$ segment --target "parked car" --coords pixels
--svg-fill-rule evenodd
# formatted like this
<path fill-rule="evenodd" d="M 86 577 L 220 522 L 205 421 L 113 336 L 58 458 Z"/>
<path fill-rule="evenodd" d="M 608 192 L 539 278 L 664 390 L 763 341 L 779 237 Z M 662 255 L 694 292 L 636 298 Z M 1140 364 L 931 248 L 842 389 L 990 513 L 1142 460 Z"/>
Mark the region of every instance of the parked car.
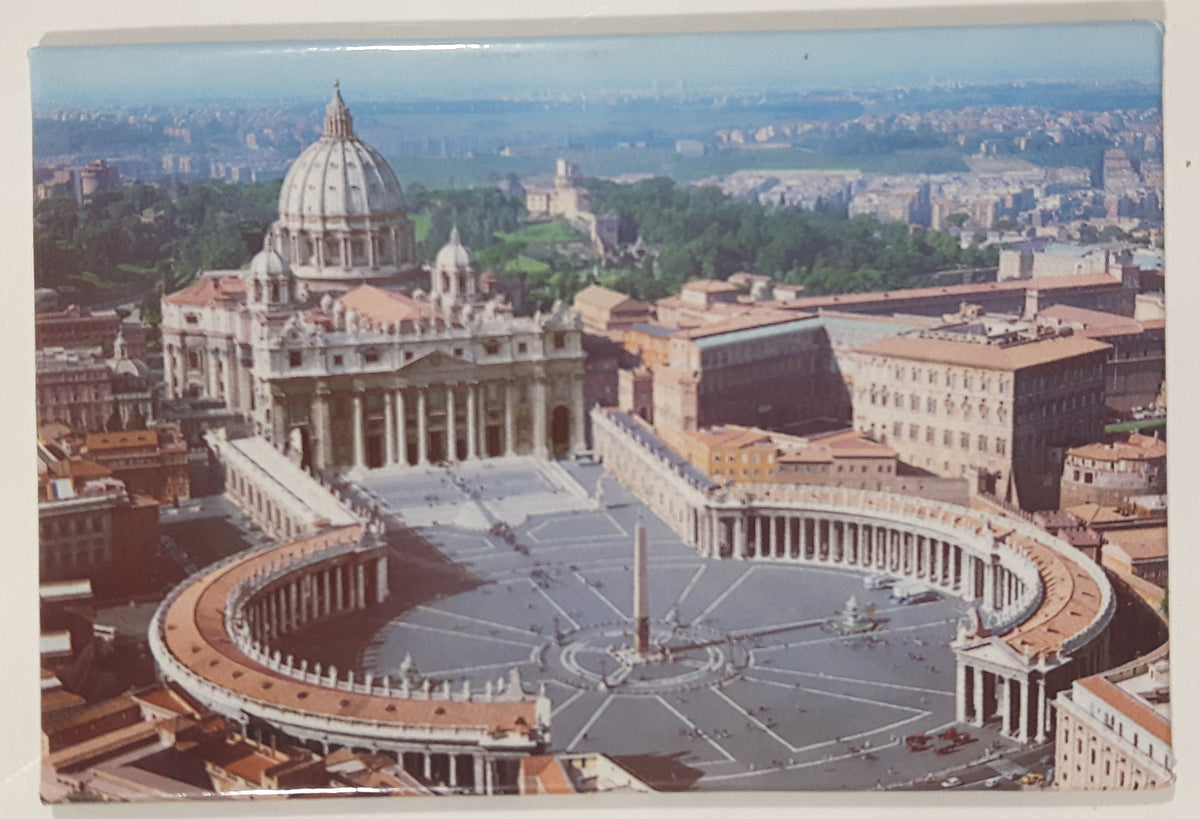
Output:
<path fill-rule="evenodd" d="M 940 787 L 947 789 L 957 787 L 962 784 L 962 779 L 956 776 L 952 776 L 940 782 Z"/>
<path fill-rule="evenodd" d="M 984 787 L 990 789 L 995 788 L 1005 777 L 1002 775 L 998 775 L 985 780 L 983 784 Z"/>

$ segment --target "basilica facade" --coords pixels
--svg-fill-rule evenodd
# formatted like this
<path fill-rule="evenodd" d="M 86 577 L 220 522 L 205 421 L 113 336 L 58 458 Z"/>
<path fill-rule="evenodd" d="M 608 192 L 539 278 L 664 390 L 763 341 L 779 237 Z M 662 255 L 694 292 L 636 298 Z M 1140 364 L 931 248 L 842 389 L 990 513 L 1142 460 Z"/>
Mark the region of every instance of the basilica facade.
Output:
<path fill-rule="evenodd" d="M 413 227 L 405 212 L 399 181 L 384 159 L 356 136 L 349 110 L 337 90 L 326 112 L 324 134 L 295 161 L 282 184 L 279 216 L 247 270 L 203 272 L 194 284 L 162 298 L 162 333 L 168 397 L 220 399 L 293 461 L 313 471 L 398 464 L 422 464 L 519 454 L 544 458 L 565 456 L 586 449 L 581 335 L 578 314 L 564 307 L 530 317 L 515 317 L 506 302 L 480 294 L 477 273 L 456 229 L 429 270 L 416 262 Z"/>

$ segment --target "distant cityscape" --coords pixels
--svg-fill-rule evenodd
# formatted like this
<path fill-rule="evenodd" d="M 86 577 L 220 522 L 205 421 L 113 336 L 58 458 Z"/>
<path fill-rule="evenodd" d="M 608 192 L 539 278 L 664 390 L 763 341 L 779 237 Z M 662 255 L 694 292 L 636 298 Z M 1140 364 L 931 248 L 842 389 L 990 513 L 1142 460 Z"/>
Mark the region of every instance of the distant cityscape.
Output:
<path fill-rule="evenodd" d="M 855 91 L 713 93 L 687 87 L 356 104 L 354 88 L 313 89 L 313 105 L 189 104 L 36 111 L 34 172 L 43 799 L 54 802 L 305 793 L 415 795 L 714 790 L 1141 790 L 1168 786 L 1174 777 L 1169 679 L 1162 118 L 1153 83 L 1064 81 Z"/>

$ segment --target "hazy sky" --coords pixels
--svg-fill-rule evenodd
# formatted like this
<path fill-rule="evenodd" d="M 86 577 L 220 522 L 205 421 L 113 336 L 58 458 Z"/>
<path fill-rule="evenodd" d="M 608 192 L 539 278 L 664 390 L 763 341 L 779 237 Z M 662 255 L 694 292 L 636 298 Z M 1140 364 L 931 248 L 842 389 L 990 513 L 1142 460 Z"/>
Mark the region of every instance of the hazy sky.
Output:
<path fill-rule="evenodd" d="M 1161 70 L 1161 27 L 1145 22 L 1059 25 L 699 35 L 503 40 L 467 42 L 412 42 L 180 44 L 35 49 L 31 54 L 34 110 L 59 107 L 186 103 L 203 100 L 250 100 L 309 101 L 323 96 L 335 77 L 355 100 L 484 97 L 534 91 L 551 93 L 659 88 L 666 91 L 681 82 L 689 90 L 728 88 L 847 89 L 954 82 L 972 83 L 1054 79 L 1101 80 L 1128 79 L 1158 81 Z"/>

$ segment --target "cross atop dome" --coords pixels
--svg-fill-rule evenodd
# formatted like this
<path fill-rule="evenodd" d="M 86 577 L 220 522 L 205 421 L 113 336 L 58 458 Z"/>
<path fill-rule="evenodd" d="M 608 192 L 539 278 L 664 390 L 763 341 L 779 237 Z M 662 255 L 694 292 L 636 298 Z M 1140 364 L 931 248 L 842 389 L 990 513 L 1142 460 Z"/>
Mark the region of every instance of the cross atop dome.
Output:
<path fill-rule="evenodd" d="M 351 139 L 355 138 L 352 119 L 349 110 L 340 93 L 340 83 L 335 80 L 334 85 L 334 96 L 332 101 L 327 105 L 323 136 L 336 139 Z"/>

